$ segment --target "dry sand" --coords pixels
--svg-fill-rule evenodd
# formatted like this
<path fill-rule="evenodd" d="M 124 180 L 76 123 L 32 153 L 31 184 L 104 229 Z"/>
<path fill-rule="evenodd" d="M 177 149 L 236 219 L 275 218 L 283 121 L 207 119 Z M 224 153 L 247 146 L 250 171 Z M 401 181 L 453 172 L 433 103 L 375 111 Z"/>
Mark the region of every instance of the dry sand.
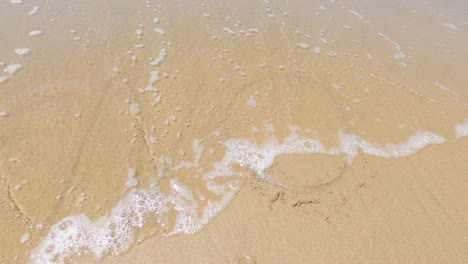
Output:
<path fill-rule="evenodd" d="M 0 263 L 27 263 L 37 261 L 37 250 L 56 224 L 66 217 L 82 213 L 93 221 L 112 212 L 116 205 L 135 190 L 153 190 L 157 184 L 159 193 L 180 195 L 199 204 L 198 213 L 223 197 L 209 189 L 206 176 L 225 155 L 228 141 L 243 138 L 260 146 L 275 137 L 281 145 L 292 134 L 321 141 L 325 150 L 341 147 L 344 135 L 355 135 L 381 149 L 388 149 L 398 143 L 402 152 L 381 156 L 362 149 L 353 160 L 348 153 L 293 153 L 277 155 L 273 164 L 262 171 L 247 164 L 256 157 L 248 157 L 235 176 L 216 178 L 216 184 L 228 183 L 223 191 L 236 196 L 197 233 L 169 235 L 175 229 L 179 210 L 172 208 L 166 213 L 153 215 L 142 228 L 134 228 L 137 239 L 128 248 L 99 260 L 103 263 L 464 263 L 468 260 L 468 138 L 468 77 L 466 73 L 468 57 L 468 4 L 455 1 L 449 3 L 409 1 L 262 1 L 103 1 L 78 0 L 74 1 L 0 1 L 0 232 Z M 67 258 L 67 262 L 86 263 L 100 262 L 87 249 Z M 431 133 L 430 144 L 417 146 L 409 139 L 423 132 Z M 176 186 L 186 186 L 196 198 L 190 199 Z"/>

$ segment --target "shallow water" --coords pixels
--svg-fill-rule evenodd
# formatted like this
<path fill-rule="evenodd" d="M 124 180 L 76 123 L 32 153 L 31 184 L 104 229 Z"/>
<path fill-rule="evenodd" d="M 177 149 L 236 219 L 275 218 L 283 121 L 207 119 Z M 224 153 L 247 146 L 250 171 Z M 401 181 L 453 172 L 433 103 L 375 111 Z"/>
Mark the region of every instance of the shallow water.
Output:
<path fill-rule="evenodd" d="M 322 186 L 339 176 L 335 174 L 311 185 L 293 180 L 294 175 L 280 175 L 271 171 L 282 164 L 281 157 L 296 154 L 320 155 L 334 167 L 345 168 L 358 155 L 371 155 L 388 158 L 403 158 L 416 153 L 428 145 L 454 141 L 468 134 L 468 80 L 465 63 L 468 59 L 468 5 L 462 2 L 412 1 L 315 1 L 94 1 L 4 1 L 0 3 L 0 136 L 2 144 L 0 170 L 13 216 L 24 224 L 15 230 L 28 229 L 19 236 L 14 232 L 7 236 L 14 249 L 0 253 L 6 262 L 14 259 L 36 263 L 62 262 L 79 253 L 88 252 L 100 257 L 108 254 L 119 255 L 147 237 L 154 235 L 192 234 L 198 232 L 229 204 L 247 177 L 258 177 L 272 184 L 303 191 Z"/>

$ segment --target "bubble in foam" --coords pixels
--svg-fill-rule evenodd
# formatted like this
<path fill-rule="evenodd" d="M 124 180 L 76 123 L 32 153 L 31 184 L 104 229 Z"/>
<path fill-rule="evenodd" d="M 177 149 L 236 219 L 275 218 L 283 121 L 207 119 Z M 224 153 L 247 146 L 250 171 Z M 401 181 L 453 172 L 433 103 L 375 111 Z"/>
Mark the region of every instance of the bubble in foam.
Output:
<path fill-rule="evenodd" d="M 22 68 L 22 65 L 20 64 L 9 64 L 11 65 L 7 65 L 4 69 L 5 74 L 6 73 L 13 74 L 15 73 Z"/>
<path fill-rule="evenodd" d="M 314 51 L 316 54 L 320 54 L 321 53 L 321 49 L 320 46 L 316 46 L 314 49 Z"/>
<path fill-rule="evenodd" d="M 296 44 L 297 46 L 301 48 L 306 49 L 310 48 L 310 45 L 309 44 L 302 42 L 300 42 Z"/>
<path fill-rule="evenodd" d="M 153 30 L 157 33 L 161 35 L 165 35 L 166 33 L 163 29 L 159 28 L 154 28 Z"/>
<path fill-rule="evenodd" d="M 166 49 L 164 48 L 162 49 L 161 49 L 159 53 L 157 58 L 155 60 L 151 61 L 150 65 L 157 66 L 164 61 L 167 55 Z"/>
<path fill-rule="evenodd" d="M 399 44 L 392 40 L 387 36 L 384 34 L 379 32 L 378 35 L 379 36 L 386 40 L 389 43 L 397 50 L 397 52 L 394 56 L 395 59 L 403 59 L 407 57 L 407 55 L 406 54 L 402 52 L 400 44 Z"/>
<path fill-rule="evenodd" d="M 136 187 L 139 183 L 138 179 L 134 178 L 132 178 L 128 179 L 125 183 L 125 186 L 130 188 L 132 187 Z"/>
<path fill-rule="evenodd" d="M 131 115 L 135 116 L 139 114 L 140 114 L 141 110 L 140 105 L 135 103 L 131 103 L 133 104 L 130 104 L 129 111 Z"/>
<path fill-rule="evenodd" d="M 37 36 L 42 35 L 42 31 L 38 30 L 34 30 L 36 31 L 32 31 L 27 35 L 32 36 Z"/>
<path fill-rule="evenodd" d="M 234 35 L 235 33 L 233 30 L 227 27 L 224 27 L 223 30 L 229 34 Z"/>
<path fill-rule="evenodd" d="M 28 15 L 34 15 L 39 11 L 39 7 L 38 6 L 34 6 L 31 10 L 31 11 L 28 12 Z"/>
<path fill-rule="evenodd" d="M 257 105 L 257 103 L 254 98 L 253 95 L 251 95 L 248 100 L 247 105 L 248 105 L 255 108 Z"/>
<path fill-rule="evenodd" d="M 455 25 L 450 23 L 443 23 L 443 25 L 454 31 L 457 31 L 458 29 L 459 28 Z"/>
<path fill-rule="evenodd" d="M 20 240 L 20 243 L 24 243 L 28 241 L 29 241 L 29 240 L 31 236 L 29 233 L 24 233 L 26 234 L 23 234 Z"/>
<path fill-rule="evenodd" d="M 159 73 L 159 71 L 151 71 L 150 74 L 150 78 L 149 83 L 152 84 L 153 84 L 159 80 L 160 80 Z"/>
<path fill-rule="evenodd" d="M 455 96 L 459 96 L 459 94 L 455 91 L 442 84 L 438 82 L 433 83 L 439 88 L 446 92 L 453 94 Z"/>
<path fill-rule="evenodd" d="M 17 48 L 19 49 L 15 49 L 15 53 L 21 56 L 29 55 L 30 53 L 30 49 L 28 48 Z"/>
<path fill-rule="evenodd" d="M 134 178 L 136 175 L 136 170 L 133 168 L 129 167 L 127 170 L 127 174 L 128 178 Z"/>
<path fill-rule="evenodd" d="M 456 133 L 456 139 L 457 139 L 468 136 L 468 118 L 466 119 L 465 119 L 464 123 L 463 123 L 456 125 L 455 129 Z"/>

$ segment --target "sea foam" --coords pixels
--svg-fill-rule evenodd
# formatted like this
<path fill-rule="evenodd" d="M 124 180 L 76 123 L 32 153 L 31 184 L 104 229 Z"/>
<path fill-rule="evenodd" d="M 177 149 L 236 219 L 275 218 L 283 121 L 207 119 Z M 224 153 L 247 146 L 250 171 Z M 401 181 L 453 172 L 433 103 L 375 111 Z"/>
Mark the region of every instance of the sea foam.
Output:
<path fill-rule="evenodd" d="M 200 192 L 180 182 L 177 177 L 172 177 L 169 182 L 172 191 L 168 194 L 163 194 L 156 183 L 149 189 L 134 189 L 121 200 L 108 216 L 104 216 L 95 221 L 82 214 L 67 217 L 51 227 L 48 234 L 32 252 L 30 256 L 31 263 L 65 263 L 71 256 L 85 250 L 92 253 L 99 258 L 109 254 L 115 255 L 125 251 L 138 239 L 137 233 L 140 228 L 147 223 L 148 219 L 162 227 L 169 211 L 176 212 L 175 223 L 172 229 L 168 231 L 166 235 L 183 234 L 193 234 L 199 232 L 208 222 L 231 202 L 239 188 L 239 182 L 234 176 L 246 178 L 247 174 L 238 172 L 234 169 L 234 165 L 239 165 L 254 172 L 266 181 L 273 183 L 273 179 L 266 172 L 274 163 L 276 157 L 283 154 L 307 154 L 320 153 L 332 155 L 344 155 L 347 162 L 351 163 L 359 153 L 386 158 L 397 158 L 412 155 L 431 144 L 440 144 L 446 141 L 445 137 L 426 131 L 421 131 L 413 135 L 405 142 L 394 144 L 382 144 L 369 142 L 356 135 L 340 133 L 340 145 L 332 148 L 325 148 L 318 139 L 307 138 L 296 134 L 296 127 L 281 143 L 273 137 L 260 146 L 249 139 L 233 138 L 227 139 L 224 143 L 226 150 L 223 158 L 212 164 L 212 170 L 203 174 L 202 179 L 208 191 L 219 198 L 215 200 L 209 200 L 200 208 L 201 195 L 195 195 Z M 204 148 L 196 138 L 193 143 L 194 160 L 189 167 L 198 167 Z M 456 128 L 459 136 L 467 136 L 468 120 Z M 135 169 L 128 168 L 128 179 L 135 179 L 136 173 Z M 220 183 L 216 180 L 221 177 L 225 180 Z"/>

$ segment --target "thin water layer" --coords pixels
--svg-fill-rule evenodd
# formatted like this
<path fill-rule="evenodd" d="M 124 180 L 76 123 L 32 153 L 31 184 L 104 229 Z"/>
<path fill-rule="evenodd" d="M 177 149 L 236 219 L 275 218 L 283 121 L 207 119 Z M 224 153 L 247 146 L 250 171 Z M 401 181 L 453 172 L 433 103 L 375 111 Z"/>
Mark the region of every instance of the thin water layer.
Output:
<path fill-rule="evenodd" d="M 401 3 L 349 1 L 235 1 L 77 1 L 0 2 L 0 27 L 2 38 L 0 53 L 0 119 L 1 131 L 0 170 L 9 217 L 22 223 L 7 237 L 16 248 L 0 253 L 5 260 L 38 263 L 62 263 L 85 252 L 98 257 L 123 254 L 148 237 L 198 233 L 233 200 L 245 179 L 254 177 L 292 191 L 311 191 L 332 181 L 360 154 L 388 158 L 404 158 L 415 154 L 427 146 L 457 140 L 467 135 L 468 105 L 464 62 L 468 60 L 467 43 L 466 5 L 453 3 L 441 6 L 437 3 L 412 1 Z M 341 170 L 312 184 L 293 180 L 294 174 L 277 173 L 278 169 L 306 163 L 299 158 L 286 161 L 281 157 L 298 154 L 321 157 Z"/>

